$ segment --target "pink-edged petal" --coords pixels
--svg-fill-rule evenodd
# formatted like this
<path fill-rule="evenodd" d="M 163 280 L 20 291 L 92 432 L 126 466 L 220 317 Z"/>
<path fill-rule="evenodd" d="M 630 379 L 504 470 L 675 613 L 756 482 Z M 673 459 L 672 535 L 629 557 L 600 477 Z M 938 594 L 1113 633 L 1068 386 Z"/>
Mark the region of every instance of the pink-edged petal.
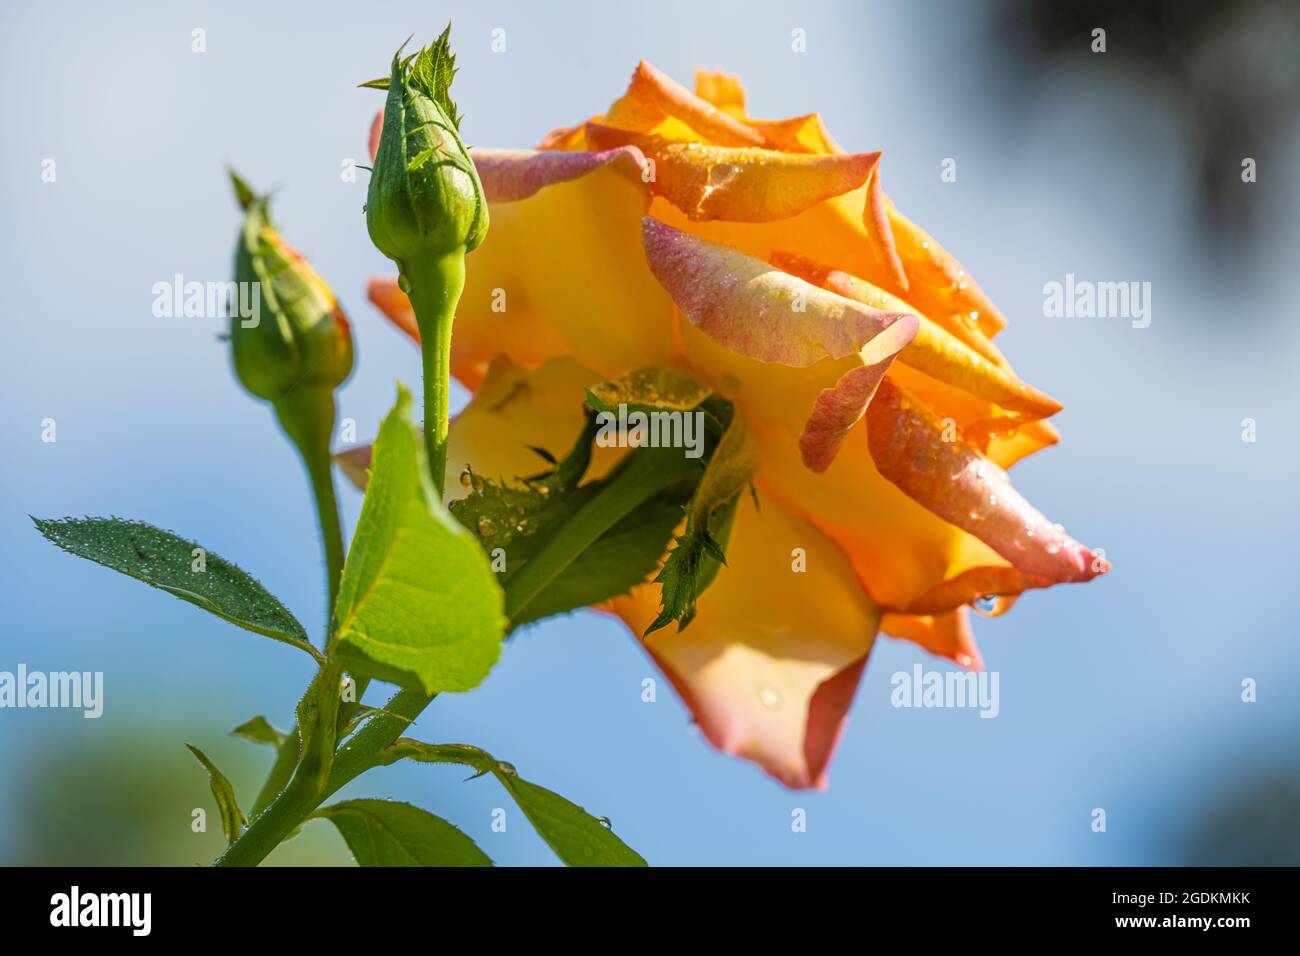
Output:
<path fill-rule="evenodd" d="M 833 461 L 841 445 L 853 427 L 861 420 L 881 381 L 897 356 L 913 339 L 920 323 L 916 316 L 904 314 L 889 328 L 870 342 L 863 350 L 880 358 L 844 373 L 833 387 L 823 390 L 816 400 L 799 440 L 801 456 L 805 465 L 814 472 L 824 472 Z"/>
<path fill-rule="evenodd" d="M 513 202 L 529 198 L 547 186 L 577 179 L 602 166 L 618 161 L 633 163 L 640 170 L 645 158 L 635 146 L 623 146 L 597 152 L 550 151 L 544 150 L 475 148 L 469 151 L 489 202 Z"/>
<path fill-rule="evenodd" d="M 727 547 L 728 563 L 699 599 L 697 616 L 686 629 L 665 628 L 651 633 L 643 643 L 691 709 L 704 736 L 717 748 L 751 760 L 789 787 L 824 787 L 828 765 L 878 625 L 879 611 L 855 578 L 847 558 L 829 539 L 761 492 L 758 509 L 747 498 L 741 502 Z M 658 611 L 658 588 L 644 585 L 609 605 L 638 635 Z M 806 571 L 796 571 L 791 563 L 796 548 L 806 557 Z"/>
<path fill-rule="evenodd" d="M 685 316 L 713 340 L 739 354 L 762 361 L 805 367 L 828 357 L 838 359 L 859 353 L 867 343 L 903 318 L 903 314 L 872 309 L 812 285 L 759 260 L 677 230 L 653 218 L 642 219 L 644 247 L 649 268 Z"/>
<path fill-rule="evenodd" d="M 586 129 L 587 142 L 600 149 L 633 145 L 654 162 L 647 185 L 653 193 L 664 197 L 693 221 L 766 222 L 791 218 L 829 199 L 857 190 L 869 180 L 879 161 L 880 153 L 819 155 L 790 153 L 754 147 L 730 147 L 694 142 L 687 143 L 588 122 Z"/>
<path fill-rule="evenodd" d="M 1014 489 L 1006 472 L 962 440 L 945 441 L 943 427 L 923 404 L 912 400 L 888 380 L 881 383 L 867 413 L 869 447 L 878 471 L 911 498 L 955 526 L 981 540 L 1021 572 L 1050 581 L 1063 582 L 1086 581 L 1110 569 L 1105 560 L 1064 533 L 1035 509 Z"/>

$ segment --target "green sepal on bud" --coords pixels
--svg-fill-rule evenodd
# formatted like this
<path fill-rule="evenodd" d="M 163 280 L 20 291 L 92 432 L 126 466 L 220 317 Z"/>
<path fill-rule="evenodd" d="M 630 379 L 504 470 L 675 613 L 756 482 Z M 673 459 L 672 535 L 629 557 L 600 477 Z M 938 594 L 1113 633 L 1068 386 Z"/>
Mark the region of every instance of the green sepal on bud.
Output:
<path fill-rule="evenodd" d="M 258 195 L 234 171 L 230 173 L 236 196 L 245 213 L 235 257 L 235 280 L 240 291 L 240 304 L 252 304 L 252 309 L 232 310 L 230 333 L 236 374 L 245 388 L 257 396 L 276 403 L 301 386 L 320 386 L 330 390 L 342 383 L 352 371 L 354 355 L 349 325 L 328 286 L 308 263 L 284 241 L 268 215 L 268 197 Z"/>
<path fill-rule="evenodd" d="M 482 185 L 458 131 L 460 118 L 448 92 L 456 71 L 450 47 L 450 24 L 433 45 L 403 59 L 400 50 L 394 56 L 388 81 L 383 127 L 368 192 L 366 211 L 368 231 L 377 248 L 400 267 L 404 286 L 412 280 L 408 272 L 432 261 L 473 250 L 484 240 L 488 227 L 488 208 Z M 380 80 L 364 85 L 381 86 Z"/>

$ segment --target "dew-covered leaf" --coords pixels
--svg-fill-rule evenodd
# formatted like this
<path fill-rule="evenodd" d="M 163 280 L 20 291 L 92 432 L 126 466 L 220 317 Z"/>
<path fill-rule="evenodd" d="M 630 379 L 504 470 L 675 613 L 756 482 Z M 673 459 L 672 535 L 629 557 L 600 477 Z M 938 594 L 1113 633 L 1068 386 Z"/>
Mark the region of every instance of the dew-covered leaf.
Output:
<path fill-rule="evenodd" d="M 40 533 L 63 550 L 100 564 L 173 594 L 242 628 L 302 649 L 318 659 L 321 655 L 310 645 L 304 628 L 284 606 L 255 579 L 240 568 L 194 542 L 144 522 L 124 518 L 89 518 L 32 519 Z"/>

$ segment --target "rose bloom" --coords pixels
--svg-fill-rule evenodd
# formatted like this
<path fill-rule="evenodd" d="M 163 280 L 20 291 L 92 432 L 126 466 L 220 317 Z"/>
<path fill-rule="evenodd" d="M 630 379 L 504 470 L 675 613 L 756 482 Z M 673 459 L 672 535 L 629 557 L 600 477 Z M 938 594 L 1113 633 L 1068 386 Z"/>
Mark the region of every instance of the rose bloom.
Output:
<path fill-rule="evenodd" d="M 742 500 L 726 550 L 728 562 L 699 600 L 697 617 L 685 630 L 659 629 L 641 640 L 715 746 L 753 761 L 790 787 L 820 787 L 876 634 L 908 639 L 966 669 L 983 667 L 967 618 L 972 604 L 1000 614 L 1025 590 L 1090 579 L 1108 569 L 1104 559 L 1065 534 L 1013 489 L 1005 469 L 1059 439 L 1046 419 L 1062 406 L 1019 379 L 992 340 L 1007 322 L 976 283 L 938 242 L 896 210 L 882 188 L 880 152 L 846 154 L 815 114 L 774 121 L 749 118 L 740 82 L 727 74 L 700 72 L 694 94 L 643 61 L 607 113 L 548 135 L 538 150 L 477 149 L 472 153 L 490 203 L 491 231 L 471 258 L 451 346 L 453 374 L 475 394 L 450 430 L 448 488 L 456 494 L 460 470 L 505 477 L 536 472 L 535 445 L 565 451 L 582 427 L 584 387 L 651 365 L 687 369 L 736 404 L 758 445 L 757 502 Z M 605 605 L 639 636 L 658 613 L 658 586 L 647 583 Z M 417 337 L 414 315 L 394 279 L 375 279 L 369 297 L 398 326 Z"/>

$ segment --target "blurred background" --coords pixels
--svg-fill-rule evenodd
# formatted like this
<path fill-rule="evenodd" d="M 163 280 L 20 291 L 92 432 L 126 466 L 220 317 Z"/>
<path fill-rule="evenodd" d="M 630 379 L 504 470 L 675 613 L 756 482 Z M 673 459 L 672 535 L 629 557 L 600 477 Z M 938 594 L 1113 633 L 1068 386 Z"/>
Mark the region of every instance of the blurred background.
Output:
<path fill-rule="evenodd" d="M 425 739 L 474 742 L 599 815 L 653 864 L 1137 864 L 1300 863 L 1300 656 L 1298 652 L 1300 328 L 1294 271 L 1300 242 L 1300 4 L 943 2 L 351 3 L 311 3 L 6 4 L 0 16 L 0 90 L 8 173 L 1 179 L 1 468 L 0 669 L 104 671 L 106 706 L 99 721 L 68 710 L 0 710 L 0 863 L 203 863 L 221 843 L 205 776 L 182 744 L 202 746 L 250 804 L 271 753 L 225 734 L 256 713 L 285 728 L 308 674 L 301 654 L 236 629 L 158 591 L 57 551 L 38 536 L 27 515 L 118 514 L 167 526 L 242 564 L 317 632 L 324 614 L 323 578 L 306 478 L 267 410 L 236 387 L 219 320 L 153 318 L 154 282 L 228 279 L 238 219 L 222 167 L 231 162 L 256 186 L 278 185 L 275 214 L 286 235 L 333 285 L 354 323 L 359 363 L 340 400 L 364 441 L 393 399 L 393 380 L 419 381 L 418 353 L 366 303 L 365 280 L 392 270 L 367 239 L 362 213 L 367 175 L 346 181 L 381 95 L 355 85 L 380 74 L 409 33 L 426 42 L 451 18 L 468 143 L 531 147 L 549 130 L 603 111 L 643 57 L 689 85 L 697 64 L 741 74 L 755 115 L 775 118 L 818 110 L 846 149 L 884 151 L 883 177 L 896 204 L 955 253 L 1012 321 L 998 342 L 1022 374 L 1064 402 L 1063 442 L 1016 467 L 1017 487 L 1087 544 L 1105 549 L 1116 570 L 1093 585 L 1030 593 L 1006 617 L 974 622 L 989 669 L 1000 671 L 1001 715 L 989 721 L 968 710 L 895 710 L 888 702 L 893 671 L 945 666 L 911 644 L 881 639 L 867 669 L 824 793 L 792 792 L 706 745 L 663 680 L 656 704 L 641 702 L 641 681 L 656 672 L 621 624 L 584 612 L 518 634 L 479 691 L 440 698 L 416 727 Z M 507 802 L 490 778 L 466 782 L 463 769 L 410 766 L 375 771 L 347 793 L 413 800 L 457 823 L 501 864 L 552 864 L 555 858 L 516 814 L 506 833 L 491 833 L 491 811 Z M 1043 318 L 1043 284 L 1065 278 L 1152 283 L 1152 321 Z M 346 847 L 326 823 L 311 823 L 272 862 L 348 862 Z M 355 524 L 361 496 L 342 488 L 345 528 Z M 209 833 L 190 832 L 194 807 L 208 808 Z M 793 809 L 807 811 L 807 833 L 791 832 Z M 956 159 L 957 182 L 940 181 L 943 160 Z M 1242 182 L 1242 159 L 1256 160 L 1257 182 Z M 1093 808 L 1106 810 L 1106 833 L 1091 831 Z M 1244 679 L 1257 681 L 1257 702 L 1241 701 Z M 1090 51 L 1097 27 L 1107 30 L 1105 54 Z M 55 419 L 58 441 L 42 442 L 43 420 Z M 491 52 L 496 28 L 505 29 L 506 52 Z"/>

